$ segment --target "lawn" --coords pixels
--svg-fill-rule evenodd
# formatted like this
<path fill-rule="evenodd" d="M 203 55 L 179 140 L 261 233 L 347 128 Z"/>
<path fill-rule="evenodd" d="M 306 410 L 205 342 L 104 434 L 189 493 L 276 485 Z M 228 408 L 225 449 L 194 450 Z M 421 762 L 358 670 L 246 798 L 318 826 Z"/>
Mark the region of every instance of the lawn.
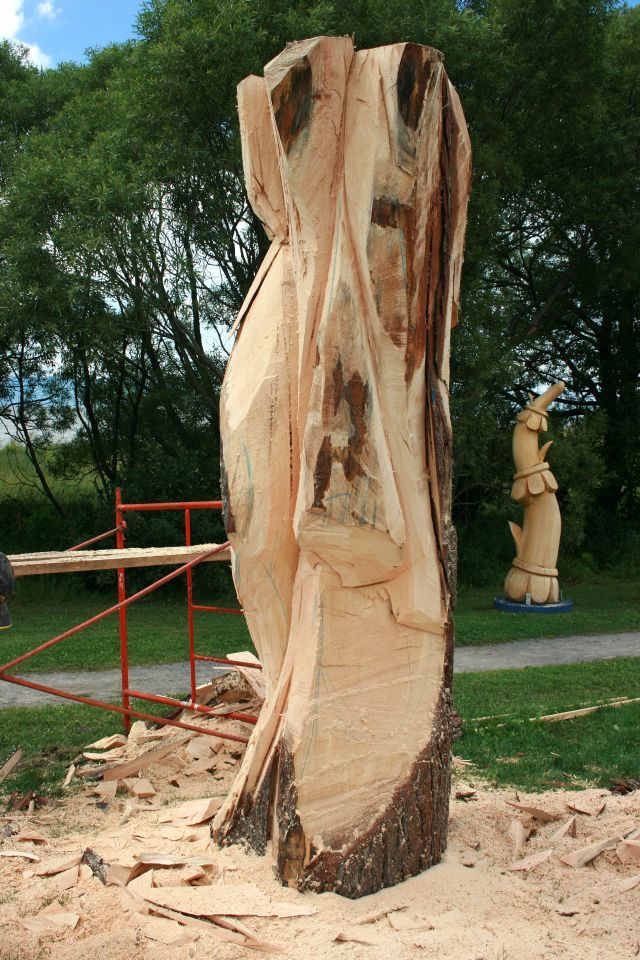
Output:
<path fill-rule="evenodd" d="M 555 722 L 530 722 L 529 718 L 578 708 L 616 697 L 640 698 L 640 659 L 634 658 L 561 666 L 527 668 L 523 670 L 460 675 L 456 677 L 454 696 L 456 707 L 463 719 L 464 737 L 453 746 L 456 754 L 475 763 L 474 770 L 497 785 L 513 785 L 529 791 L 544 790 L 553 786 L 582 787 L 589 785 L 607 786 L 612 777 L 640 779 L 640 703 L 601 710 L 589 716 Z"/>
<path fill-rule="evenodd" d="M 623 659 L 605 662 L 464 675 L 455 678 L 455 704 L 463 719 L 464 737 L 453 745 L 456 755 L 474 762 L 466 776 L 472 780 L 479 777 L 497 785 L 512 786 L 533 792 L 557 786 L 581 788 L 587 785 L 608 786 L 612 777 L 629 777 L 640 780 L 640 704 L 602 710 L 590 716 L 554 723 L 531 723 L 528 718 L 574 708 L 616 696 L 640 696 L 640 659 Z M 66 706 L 26 709 L 0 710 L 0 761 L 20 744 L 27 755 L 16 771 L 0 788 L 1 793 L 34 789 L 40 793 L 60 793 L 60 781 L 69 762 L 91 741 L 122 729 L 119 716 L 88 707 Z M 475 718 L 507 714 L 490 721 Z"/>
<path fill-rule="evenodd" d="M 565 598 L 574 600 L 574 610 L 567 614 L 510 614 L 497 611 L 492 606 L 493 596 L 502 592 L 498 584 L 494 591 L 461 588 L 455 615 L 456 643 L 461 646 L 491 643 L 501 643 L 531 638 L 620 632 L 640 630 L 640 582 L 636 579 L 623 580 L 594 575 L 578 582 L 563 586 Z"/>

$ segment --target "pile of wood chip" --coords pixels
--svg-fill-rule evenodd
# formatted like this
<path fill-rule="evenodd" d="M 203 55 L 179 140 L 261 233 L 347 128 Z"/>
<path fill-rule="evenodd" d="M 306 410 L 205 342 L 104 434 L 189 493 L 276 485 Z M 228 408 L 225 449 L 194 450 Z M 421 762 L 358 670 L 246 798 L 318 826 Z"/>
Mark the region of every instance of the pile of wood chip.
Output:
<path fill-rule="evenodd" d="M 640 955 L 640 933 L 637 922 L 640 892 L 640 811 L 637 794 L 615 795 L 601 789 L 547 791 L 530 797 L 486 787 L 469 762 L 455 757 L 449 845 L 443 864 L 362 901 L 300 893 L 278 885 L 269 857 L 258 857 L 239 845 L 220 849 L 211 841 L 210 824 L 235 778 L 245 744 L 169 727 L 134 723 L 128 737 L 118 733 L 88 745 L 67 775 L 66 797 L 39 810 L 24 808 L 0 818 L 0 924 L 3 930 L 0 959 L 40 960 L 49 954 L 59 960 L 110 960 L 115 956 L 159 960 L 212 955 L 218 960 L 241 960 L 250 951 L 281 952 L 300 960 L 410 960 L 422 955 L 461 960 L 545 960 L 562 957 L 601 960 Z M 223 712 L 258 713 L 260 693 L 235 673 L 215 681 L 201 695 Z M 237 720 L 198 717 L 197 723 L 247 736 L 251 727 Z M 181 714 L 190 723 L 194 714 Z"/>

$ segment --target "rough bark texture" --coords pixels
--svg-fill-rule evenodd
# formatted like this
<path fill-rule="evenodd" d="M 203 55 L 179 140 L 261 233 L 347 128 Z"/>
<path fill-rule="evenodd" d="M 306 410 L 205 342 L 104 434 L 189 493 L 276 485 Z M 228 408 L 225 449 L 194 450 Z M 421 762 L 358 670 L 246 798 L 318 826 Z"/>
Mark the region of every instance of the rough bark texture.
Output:
<path fill-rule="evenodd" d="M 446 844 L 449 779 L 451 690 L 456 541 L 451 518 L 451 432 L 448 399 L 450 329 L 456 321 L 471 157 L 462 110 L 436 50 L 406 43 L 356 53 L 349 38 L 318 38 L 291 45 L 265 68 L 265 78 L 249 77 L 238 90 L 248 197 L 273 241 L 237 320 L 238 338 L 227 370 L 221 400 L 227 530 L 232 546 L 235 584 L 264 667 L 267 697 L 236 783 L 213 828 L 220 842 L 245 840 L 263 854 L 271 843 L 278 876 L 286 883 L 356 898 L 400 881 L 439 861 Z"/>

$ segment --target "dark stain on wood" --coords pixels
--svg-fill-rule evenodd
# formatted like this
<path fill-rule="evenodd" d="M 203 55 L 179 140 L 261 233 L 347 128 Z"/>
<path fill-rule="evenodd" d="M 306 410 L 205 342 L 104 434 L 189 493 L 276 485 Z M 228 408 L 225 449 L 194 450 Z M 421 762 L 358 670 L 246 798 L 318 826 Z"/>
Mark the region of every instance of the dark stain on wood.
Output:
<path fill-rule="evenodd" d="M 371 222 L 384 228 L 404 226 L 405 221 L 410 218 L 413 212 L 411 208 L 403 204 L 399 200 L 383 196 L 374 198 L 372 207 Z"/>
<path fill-rule="evenodd" d="M 323 409 L 324 422 L 329 428 L 332 419 L 337 415 L 341 402 L 345 401 L 349 411 L 349 434 L 346 446 L 333 446 L 329 434 L 324 436 L 317 455 L 314 470 L 314 494 L 313 507 L 325 510 L 324 499 L 329 488 L 333 463 L 341 463 L 346 480 L 351 483 L 363 474 L 362 454 L 366 441 L 370 411 L 370 394 L 369 387 L 357 370 L 346 380 L 341 359 L 339 355 L 332 371 L 326 378 Z"/>
<path fill-rule="evenodd" d="M 357 370 L 344 386 L 343 393 L 350 411 L 351 427 L 346 454 L 342 453 L 341 457 L 346 479 L 351 482 L 362 473 L 360 458 L 366 439 L 369 401 L 369 387 L 362 379 Z"/>
<path fill-rule="evenodd" d="M 329 436 L 325 435 L 321 444 L 316 460 L 316 464 L 314 470 L 314 496 L 313 507 L 321 509 L 326 509 L 323 502 L 325 495 L 330 483 L 333 458 L 332 451 L 331 441 Z"/>
<path fill-rule="evenodd" d="M 303 132 L 307 131 L 311 118 L 313 104 L 312 83 L 312 71 L 308 56 L 304 57 L 292 67 L 272 92 L 271 97 L 277 126 L 285 152 L 289 153 Z"/>
<path fill-rule="evenodd" d="M 336 414 L 344 392 L 344 376 L 341 358 L 339 355 L 333 371 L 333 414 Z"/>
<path fill-rule="evenodd" d="M 403 52 L 398 72 L 397 87 L 397 100 L 400 114 L 407 127 L 417 130 L 423 107 L 424 97 L 430 75 L 431 65 L 429 61 L 425 61 L 425 49 L 416 44 L 407 43 Z"/>

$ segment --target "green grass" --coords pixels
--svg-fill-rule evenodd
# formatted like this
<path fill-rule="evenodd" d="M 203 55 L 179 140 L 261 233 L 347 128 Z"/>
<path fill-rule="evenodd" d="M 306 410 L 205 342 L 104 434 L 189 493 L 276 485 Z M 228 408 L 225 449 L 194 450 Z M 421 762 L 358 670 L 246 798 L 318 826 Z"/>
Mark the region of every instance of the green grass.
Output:
<path fill-rule="evenodd" d="M 530 723 L 530 717 L 574 709 L 614 697 L 640 697 L 640 659 L 634 658 L 564 666 L 526 668 L 522 670 L 460 675 L 455 680 L 455 705 L 464 721 L 462 739 L 455 744 L 455 753 L 460 757 L 471 760 L 480 774 L 496 785 L 513 785 L 531 792 L 561 785 L 578 788 L 590 785 L 607 786 L 612 777 L 640 779 L 640 703 L 613 709 L 604 709 L 585 717 L 551 723 Z M 474 720 L 487 715 L 497 719 L 481 721 Z"/>
<path fill-rule="evenodd" d="M 564 585 L 564 596 L 574 601 L 574 610 L 567 614 L 510 614 L 497 611 L 492 607 L 493 597 L 501 593 L 501 587 L 497 583 L 495 589 L 461 589 L 455 615 L 456 643 L 461 646 L 492 643 L 502 643 L 531 638 L 619 632 L 640 630 L 640 585 L 638 580 L 625 580 L 592 576 L 578 582 Z"/>
<path fill-rule="evenodd" d="M 24 750 L 24 758 L 14 772 L 0 787 L 0 794 L 16 793 L 21 794 L 33 789 L 38 795 L 57 796 L 63 793 L 61 784 L 69 765 L 86 746 L 104 736 L 123 731 L 122 719 L 118 714 L 82 705 L 75 704 L 25 709 L 13 708 L 0 710 L 0 763 L 4 761 L 19 745 Z M 156 715 L 168 708 L 146 703 L 140 708 L 146 713 Z M 140 702 L 136 701 L 133 706 L 140 707 Z"/>
<path fill-rule="evenodd" d="M 6 662 L 100 612 L 117 601 L 114 593 L 91 593 L 81 588 L 72 594 L 60 578 L 60 588 L 43 589 L 31 584 L 25 589 L 19 589 L 25 581 L 18 581 L 18 591 L 11 607 L 14 626 L 0 636 L 1 662 Z M 131 605 L 127 612 L 129 657 L 132 664 L 168 663 L 189 659 L 185 597 L 174 593 L 158 593 Z M 120 661 L 118 617 L 116 613 L 75 636 L 65 640 L 22 665 L 21 672 L 56 670 L 92 670 L 119 666 Z M 199 653 L 217 656 L 241 649 L 253 649 L 243 616 L 195 612 L 196 649 Z M 196 602 L 236 606 L 236 601 L 227 593 L 222 597 L 196 591 Z"/>

